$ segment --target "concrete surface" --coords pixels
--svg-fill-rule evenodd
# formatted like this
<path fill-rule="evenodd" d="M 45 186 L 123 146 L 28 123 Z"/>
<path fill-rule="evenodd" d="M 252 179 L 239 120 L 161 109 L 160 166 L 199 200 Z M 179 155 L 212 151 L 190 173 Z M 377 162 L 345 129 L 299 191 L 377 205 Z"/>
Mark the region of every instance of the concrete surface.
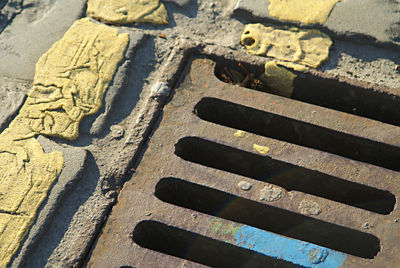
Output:
<path fill-rule="evenodd" d="M 79 267 L 85 264 L 98 236 L 104 225 L 113 205 L 118 203 L 118 194 L 134 172 L 149 136 L 153 129 L 171 90 L 180 84 L 180 71 L 185 62 L 185 53 L 192 47 L 197 47 L 201 53 L 211 54 L 228 59 L 246 58 L 249 63 L 262 67 L 269 58 L 248 55 L 244 47 L 240 45 L 240 37 L 246 23 L 260 22 L 266 24 L 295 25 L 271 19 L 268 14 L 268 0 L 164 0 L 169 18 L 168 25 L 135 24 L 110 26 L 130 34 L 130 42 L 125 61 L 119 68 L 104 98 L 102 108 L 98 114 L 87 117 L 82 123 L 79 139 L 73 142 L 57 139 L 39 138 L 45 149 L 62 151 L 67 159 L 64 170 L 52 189 L 25 241 L 12 263 L 12 267 Z M 399 95 L 400 72 L 399 43 L 399 1 L 374 1 L 343 0 L 334 9 L 325 25 L 315 26 L 331 36 L 333 43 L 328 60 L 317 71 L 332 79 L 356 79 L 371 89 L 393 96 Z M 86 16 L 86 0 L 26 0 L 22 2 L 0 0 L 0 126 L 0 130 L 4 129 L 22 104 L 35 73 L 35 65 L 40 56 L 48 50 L 52 44 L 61 38 L 75 20 Z M 265 186 L 253 183 L 257 193 Z M 372 169 L 374 174 L 379 174 L 380 169 Z M 137 191 L 134 182 L 130 182 L 132 188 Z M 168 257 L 168 260 L 176 261 L 176 257 Z M 133 207 L 130 213 L 137 212 Z"/>

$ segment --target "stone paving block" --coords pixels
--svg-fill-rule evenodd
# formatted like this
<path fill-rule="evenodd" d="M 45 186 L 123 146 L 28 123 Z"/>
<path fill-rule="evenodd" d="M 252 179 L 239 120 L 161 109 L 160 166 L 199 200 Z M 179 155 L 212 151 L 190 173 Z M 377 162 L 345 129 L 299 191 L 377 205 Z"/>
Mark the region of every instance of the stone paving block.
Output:
<path fill-rule="evenodd" d="M 359 42 L 370 42 L 382 44 L 389 44 L 400 45 L 400 11 L 400 2 L 388 0 L 369 0 L 365 1 L 361 0 L 342 0 L 334 6 L 326 22 L 319 24 L 311 25 L 314 27 L 327 30 L 340 37 L 350 38 Z M 299 22 L 280 20 L 270 15 L 268 10 L 269 4 L 269 0 L 238 0 L 234 9 L 235 14 L 252 22 L 272 22 L 282 24 L 284 23 L 294 25 L 292 24 L 303 25 Z"/>
<path fill-rule="evenodd" d="M 0 3 L 0 34 L 4 29 L 17 14 L 21 12 L 22 8 L 22 0 L 1 0 Z"/>
<path fill-rule="evenodd" d="M 335 7 L 324 25 L 330 30 L 339 35 L 350 36 L 356 34 L 362 34 L 374 38 L 380 42 L 392 42 L 400 46 L 400 1 L 382 0 L 341 0 Z"/>
<path fill-rule="evenodd" d="M 106 23 L 115 24 L 124 24 L 141 23 L 168 24 L 168 15 L 165 6 L 158 0 L 137 1 L 123 0 L 88 0 L 87 14 L 92 17 Z"/>
<path fill-rule="evenodd" d="M 37 246 L 43 235 L 52 223 L 52 220 L 55 212 L 59 207 L 63 201 L 65 196 L 82 177 L 82 173 L 86 167 L 85 165 L 87 157 L 87 152 L 85 149 L 61 146 L 43 136 L 39 136 L 38 140 L 43 147 L 46 153 L 53 151 L 61 151 L 64 157 L 64 168 L 49 193 L 47 199 L 41 208 L 35 221 L 35 223 L 30 230 L 19 252 L 12 262 L 12 267 L 20 267 L 21 264 L 28 265 L 30 264 L 25 262 L 34 247 Z"/>
<path fill-rule="evenodd" d="M 31 83 L 26 81 L 10 79 L 8 78 L 0 78 L 0 104 L 1 102 L 0 109 L 0 131 L 4 130 L 14 115 L 16 114 L 23 103 L 26 95 L 29 90 Z"/>
<path fill-rule="evenodd" d="M 19 15 L 18 14 L 0 35 L 0 56 L 1 60 L 0 69 L 0 74 L 7 77 L 28 80 L 33 80 L 35 69 L 35 65 L 38 60 L 54 43 L 60 39 L 76 19 L 80 18 L 86 5 L 86 0 L 60 0 L 56 1 L 40 0 L 38 1 L 23 1 L 33 5 L 26 5 Z M 46 2 L 49 6 L 42 7 Z"/>
<path fill-rule="evenodd" d="M 81 133 L 89 133 L 92 135 L 99 135 L 103 131 L 108 119 L 113 109 L 117 109 L 119 107 L 114 107 L 116 101 L 124 90 L 130 90 L 126 88 L 128 80 L 129 69 L 133 66 L 131 65 L 136 63 L 134 57 L 137 50 L 141 43 L 145 40 L 147 36 L 143 33 L 139 31 L 131 31 L 127 33 L 130 35 L 128 47 L 126 50 L 124 57 L 125 60 L 119 64 L 117 71 L 114 76 L 105 94 L 102 107 L 99 112 L 92 116 L 88 117 L 82 121 L 81 128 L 82 129 Z"/>

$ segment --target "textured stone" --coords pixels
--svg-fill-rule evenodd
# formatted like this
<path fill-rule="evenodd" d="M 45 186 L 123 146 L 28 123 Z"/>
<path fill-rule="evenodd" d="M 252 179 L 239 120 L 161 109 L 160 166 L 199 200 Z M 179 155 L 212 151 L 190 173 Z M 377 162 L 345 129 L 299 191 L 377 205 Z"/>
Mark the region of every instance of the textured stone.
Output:
<path fill-rule="evenodd" d="M 9 79 L 7 78 L 0 78 L 0 104 L 1 102 L 0 111 L 0 130 L 5 129 L 10 122 L 13 116 L 16 115 L 19 109 L 22 105 L 25 99 L 25 97 L 30 87 L 30 83 L 25 81 Z"/>
<path fill-rule="evenodd" d="M 260 24 L 247 24 L 241 37 L 241 42 L 251 54 L 262 55 L 272 57 L 282 61 L 292 62 L 316 68 L 329 58 L 329 50 L 332 43 L 331 39 L 325 34 L 317 30 L 308 30 L 293 28 L 288 29 L 277 27 L 267 27 Z"/>
<path fill-rule="evenodd" d="M 118 35 L 118 31 L 104 25 L 95 24 L 88 19 L 81 19 L 74 24 L 61 40 L 54 44 L 39 60 L 37 64 L 34 85 L 28 96 L 26 103 L 20 111 L 21 118 L 29 118 L 29 128 L 32 133 L 58 137 L 70 140 L 76 139 L 79 135 L 79 124 L 83 117 L 98 112 L 102 104 L 103 96 L 113 77 L 118 65 L 124 58 L 124 54 L 129 38 L 127 34 Z M 15 122 L 21 125 L 22 119 Z"/>
<path fill-rule="evenodd" d="M 327 28 L 339 34 L 348 35 L 352 35 L 356 33 L 370 36 L 382 42 L 392 42 L 400 44 L 400 3 L 398 0 L 397 2 L 388 0 L 344 0 L 336 5 L 325 24 Z"/>
<path fill-rule="evenodd" d="M 359 42 L 385 43 L 400 44 L 400 1 L 388 0 L 342 0 L 338 2 L 334 0 L 330 1 L 322 1 L 316 0 L 317 3 L 323 4 L 327 2 L 337 2 L 334 6 L 329 15 L 325 21 L 319 20 L 318 27 L 327 29 L 333 32 L 335 35 L 353 39 Z M 251 22 L 269 22 L 274 21 L 285 22 L 285 17 L 275 17 L 271 12 L 271 6 L 275 1 L 279 4 L 297 2 L 304 4 L 300 1 L 256 0 L 238 0 L 234 10 L 234 14 Z M 291 22 L 300 25 L 308 22 L 302 20 L 306 18 L 307 9 L 297 18 L 293 17 Z M 290 5 L 290 8 L 282 9 L 284 13 L 291 11 L 295 8 L 297 11 L 303 7 Z"/>
<path fill-rule="evenodd" d="M 76 19 L 79 19 L 86 5 L 86 0 L 25 0 L 23 9 L 4 30 L 0 35 L 0 57 L 1 61 L 0 68 L 0 72 L 2 76 L 19 79 L 29 80 L 33 80 L 35 72 L 35 65 L 38 60 L 55 42 L 61 38 L 70 27 Z"/>
<path fill-rule="evenodd" d="M 89 0 L 88 2 L 87 15 L 104 22 L 118 24 L 128 24 L 146 22 L 156 24 L 168 24 L 168 15 L 164 5 L 158 0 L 149 0 L 145 1 L 137 0 Z"/>
<path fill-rule="evenodd" d="M 46 153 L 35 136 L 41 134 L 68 139 L 76 139 L 79 134 L 78 129 L 80 121 L 84 116 L 95 113 L 101 108 L 103 95 L 113 76 L 120 61 L 124 58 L 124 54 L 129 38 L 127 34 L 118 35 L 118 31 L 107 26 L 95 24 L 88 19 L 83 19 L 76 22 L 60 41 L 53 45 L 51 49 L 41 57 L 37 64 L 37 69 L 33 86 L 25 103 L 16 117 L 0 135 L 0 266 L 6 266 L 19 248 L 35 218 L 38 210 L 42 203 L 47 197 L 51 187 L 60 174 L 64 166 L 63 152 L 57 151 Z"/>
<path fill-rule="evenodd" d="M 21 12 L 22 8 L 22 0 L 0 0 L 0 33 L 5 29 L 10 22 L 17 14 Z"/>
<path fill-rule="evenodd" d="M 327 19 L 331 11 L 335 4 L 342 0 L 275 0 L 270 0 L 269 9 L 269 14 L 272 16 L 285 21 L 291 21 L 300 22 L 304 24 L 317 24 L 315 23 L 323 24 Z"/>

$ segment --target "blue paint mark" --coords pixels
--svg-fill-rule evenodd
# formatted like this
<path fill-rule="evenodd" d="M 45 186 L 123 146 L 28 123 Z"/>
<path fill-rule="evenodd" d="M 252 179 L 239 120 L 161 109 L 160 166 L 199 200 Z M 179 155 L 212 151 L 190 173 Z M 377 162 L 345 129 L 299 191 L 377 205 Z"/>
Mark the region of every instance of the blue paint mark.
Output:
<path fill-rule="evenodd" d="M 341 266 L 345 260 L 347 256 L 346 254 L 313 244 L 294 239 L 288 238 L 245 225 L 239 229 L 235 236 L 234 240 L 236 245 L 245 248 L 276 258 L 291 262 L 304 267 L 321 268 L 337 268 Z"/>

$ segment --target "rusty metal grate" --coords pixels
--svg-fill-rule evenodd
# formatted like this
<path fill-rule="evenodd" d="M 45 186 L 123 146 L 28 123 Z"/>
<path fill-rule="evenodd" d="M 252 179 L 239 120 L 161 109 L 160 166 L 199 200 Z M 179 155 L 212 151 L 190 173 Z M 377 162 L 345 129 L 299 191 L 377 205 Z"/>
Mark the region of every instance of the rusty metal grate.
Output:
<path fill-rule="evenodd" d="M 295 89 L 291 99 L 272 94 L 265 88 L 254 90 L 225 83 L 218 79 L 222 66 L 209 58 L 197 57 L 190 60 L 179 84 L 165 108 L 136 172 L 130 182 L 126 184 L 105 228 L 96 247 L 105 258 L 96 257 L 101 265 L 114 264 L 152 267 L 163 263 L 165 267 L 189 267 L 206 265 L 216 267 L 349 267 L 389 267 L 400 261 L 399 246 L 400 237 L 396 199 L 400 190 L 400 120 L 400 106 L 398 97 L 349 81 L 341 81 L 315 73 L 300 74 L 295 81 Z M 129 237 L 119 237 L 116 246 L 103 246 L 108 235 L 114 237 L 122 234 L 123 230 L 133 230 Z M 269 147 L 268 155 L 261 154 L 254 149 L 255 145 Z M 257 71 L 260 67 L 247 65 Z M 240 129 L 242 135 L 233 135 Z"/>

